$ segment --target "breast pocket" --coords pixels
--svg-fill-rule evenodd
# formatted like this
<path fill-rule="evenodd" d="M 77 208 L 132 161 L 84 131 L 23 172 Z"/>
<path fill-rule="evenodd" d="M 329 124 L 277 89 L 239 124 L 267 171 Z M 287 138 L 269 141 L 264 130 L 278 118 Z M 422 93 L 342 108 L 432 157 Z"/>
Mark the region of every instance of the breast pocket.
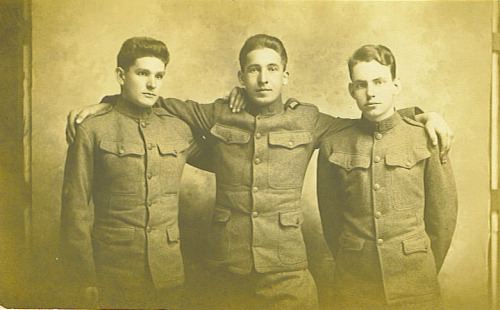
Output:
<path fill-rule="evenodd" d="M 102 176 L 105 180 L 101 183 L 107 187 L 109 193 L 130 194 L 135 194 L 139 192 L 143 177 L 140 172 L 144 165 L 144 146 L 141 144 L 127 142 L 105 141 L 101 141 L 99 146 L 101 151 L 100 163 L 96 165 L 96 174 Z"/>
<path fill-rule="evenodd" d="M 424 206 L 425 200 L 424 175 L 426 159 L 430 157 L 430 153 L 427 148 L 417 148 L 404 153 L 389 153 L 386 155 L 385 162 L 388 168 L 391 180 L 391 194 L 394 208 L 398 210 L 406 210 Z"/>
<path fill-rule="evenodd" d="M 337 168 L 339 180 L 344 199 L 345 205 L 348 212 L 355 213 L 364 213 L 371 212 L 371 210 L 367 209 L 363 201 L 367 201 L 369 198 L 363 195 L 370 195 L 369 190 L 366 190 L 366 186 L 369 186 L 370 182 L 368 171 L 372 161 L 368 155 L 358 154 L 354 154 L 339 152 L 334 152 L 329 156 L 328 161 Z"/>
<path fill-rule="evenodd" d="M 233 187 L 242 185 L 245 180 L 250 180 L 250 157 L 251 151 L 249 144 L 251 133 L 234 127 L 216 124 L 211 129 L 211 134 L 216 137 L 215 144 L 215 149 L 218 156 L 215 163 L 216 169 L 218 176 L 218 182 L 227 184 Z"/>
<path fill-rule="evenodd" d="M 162 192 L 164 194 L 176 194 L 179 190 L 182 173 L 186 158 L 186 152 L 189 146 L 188 142 L 184 140 L 164 140 L 157 143 L 160 156 L 160 176 Z"/>
<path fill-rule="evenodd" d="M 270 186 L 276 188 L 296 188 L 302 186 L 304 175 L 309 161 L 311 149 L 307 146 L 313 141 L 310 132 L 304 131 L 287 131 L 285 132 L 269 132 L 269 139 L 268 181 Z"/>

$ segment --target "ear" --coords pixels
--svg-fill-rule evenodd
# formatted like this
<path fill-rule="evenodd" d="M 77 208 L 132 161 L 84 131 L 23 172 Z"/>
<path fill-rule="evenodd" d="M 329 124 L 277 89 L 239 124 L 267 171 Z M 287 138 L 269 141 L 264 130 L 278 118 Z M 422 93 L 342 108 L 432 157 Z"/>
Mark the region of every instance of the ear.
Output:
<path fill-rule="evenodd" d="M 240 84 L 240 85 L 244 87 L 244 84 L 243 73 L 240 69 L 240 71 L 238 71 L 238 77 Z"/>
<path fill-rule="evenodd" d="M 118 66 L 115 70 L 116 77 L 118 82 L 121 86 L 123 86 L 125 82 L 125 72 L 123 68 L 119 67 Z"/>
<path fill-rule="evenodd" d="M 394 91 L 393 89 L 393 94 L 395 95 L 399 94 L 402 88 L 400 79 L 399 78 L 395 78 L 397 79 L 394 79 L 393 83 Z"/>
<path fill-rule="evenodd" d="M 288 84 L 289 76 L 289 72 L 285 71 L 284 73 L 283 71 L 283 85 L 287 85 Z"/>
<path fill-rule="evenodd" d="M 352 98 L 355 99 L 354 94 L 354 87 L 353 83 L 349 83 L 348 86 L 348 90 Z"/>

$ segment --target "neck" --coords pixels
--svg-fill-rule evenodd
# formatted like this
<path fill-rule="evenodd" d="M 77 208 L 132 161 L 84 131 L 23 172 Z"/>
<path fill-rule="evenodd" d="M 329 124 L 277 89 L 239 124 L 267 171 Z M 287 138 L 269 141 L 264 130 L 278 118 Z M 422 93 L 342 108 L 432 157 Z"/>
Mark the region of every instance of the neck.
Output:
<path fill-rule="evenodd" d="M 365 113 L 362 114 L 364 118 L 365 118 L 370 121 L 375 122 L 380 122 L 385 120 L 389 118 L 396 113 L 394 107 L 393 107 L 385 113 L 380 115 L 374 116 L 365 114 Z"/>
<path fill-rule="evenodd" d="M 261 114 L 272 114 L 277 113 L 280 109 L 284 109 L 283 108 L 282 98 L 280 94 L 274 101 L 266 104 L 260 104 L 249 100 L 249 104 L 247 108 L 250 113 L 254 115 Z"/>
<path fill-rule="evenodd" d="M 152 111 L 152 107 L 143 107 L 136 104 L 130 101 L 123 97 L 123 95 L 122 95 L 115 106 L 116 109 L 123 114 L 136 119 L 145 118 L 150 116 Z"/>

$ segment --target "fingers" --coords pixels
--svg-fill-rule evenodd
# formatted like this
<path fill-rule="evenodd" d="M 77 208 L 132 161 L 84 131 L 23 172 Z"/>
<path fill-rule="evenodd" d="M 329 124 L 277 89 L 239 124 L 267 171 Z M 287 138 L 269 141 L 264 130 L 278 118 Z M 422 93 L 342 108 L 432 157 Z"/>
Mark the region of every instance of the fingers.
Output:
<path fill-rule="evenodd" d="M 434 146 L 438 145 L 438 138 L 437 136 L 435 127 L 431 124 L 427 123 L 425 127 L 425 128 L 433 146 Z"/>
<path fill-rule="evenodd" d="M 229 108 L 234 112 L 233 108 L 235 104 L 236 98 L 238 96 L 239 92 L 237 87 L 234 87 L 231 91 L 229 97 Z"/>
<path fill-rule="evenodd" d="M 441 136 L 440 137 L 440 158 L 442 163 L 446 163 L 446 155 L 448 154 L 451 142 L 448 134 L 446 133 Z"/>
<path fill-rule="evenodd" d="M 67 119 L 66 134 L 66 140 L 68 144 L 69 144 L 73 143 L 76 132 L 75 120 L 78 116 L 79 110 L 72 110 L 68 115 Z"/>
<path fill-rule="evenodd" d="M 79 112 L 76 118 L 76 124 L 80 124 L 89 116 L 95 114 L 95 112 L 89 109 L 83 109 L 83 110 Z"/>
<path fill-rule="evenodd" d="M 440 140 L 441 144 L 440 145 L 440 156 L 442 164 L 447 162 L 447 156 L 451 148 L 452 142 L 453 142 L 454 134 L 448 126 L 447 130 L 443 136 Z"/>
<path fill-rule="evenodd" d="M 244 97 L 243 92 L 242 90 L 239 90 L 237 96 L 236 101 L 237 105 L 235 107 L 235 111 L 233 112 L 239 113 L 245 105 Z"/>

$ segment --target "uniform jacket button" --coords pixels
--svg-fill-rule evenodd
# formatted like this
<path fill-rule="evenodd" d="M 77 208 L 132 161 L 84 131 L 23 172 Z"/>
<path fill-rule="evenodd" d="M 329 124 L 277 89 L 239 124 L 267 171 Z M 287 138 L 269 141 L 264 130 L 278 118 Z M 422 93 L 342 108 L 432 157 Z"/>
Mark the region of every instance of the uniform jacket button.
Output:
<path fill-rule="evenodd" d="M 376 184 L 374 184 L 373 188 L 376 192 L 377 191 L 380 189 L 380 186 L 377 182 Z"/>

